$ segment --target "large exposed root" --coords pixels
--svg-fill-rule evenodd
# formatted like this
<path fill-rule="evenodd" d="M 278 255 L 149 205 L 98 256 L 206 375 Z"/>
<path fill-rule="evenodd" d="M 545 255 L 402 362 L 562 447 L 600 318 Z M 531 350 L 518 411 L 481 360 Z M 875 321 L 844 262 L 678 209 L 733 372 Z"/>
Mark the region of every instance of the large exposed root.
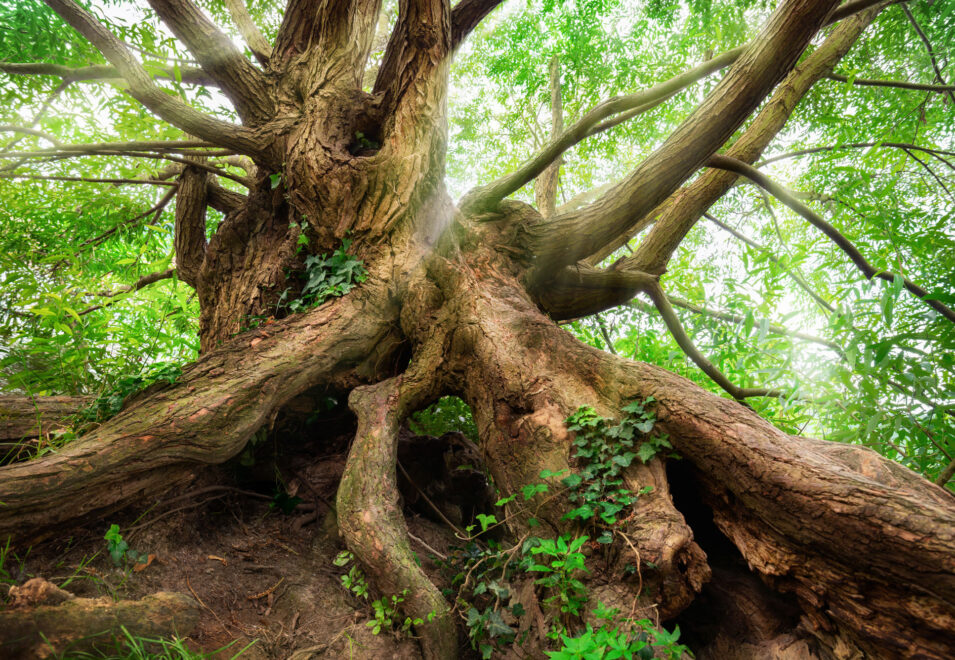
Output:
<path fill-rule="evenodd" d="M 402 419 L 431 392 L 433 375 L 410 369 L 405 374 L 374 385 L 356 388 L 349 397 L 349 404 L 358 417 L 358 427 L 338 492 L 337 509 L 339 528 L 348 546 L 374 577 L 374 582 L 385 595 L 404 594 L 406 615 L 425 622 L 416 627 L 425 657 L 443 660 L 457 656 L 457 638 L 449 608 L 442 595 L 417 565 L 408 538 L 408 532 L 399 502 L 396 475 L 397 435 Z"/>
<path fill-rule="evenodd" d="M 92 513 L 103 514 L 190 479 L 197 464 L 220 463 L 234 456 L 281 405 L 304 390 L 320 384 L 374 379 L 379 361 L 397 346 L 389 308 L 372 287 L 364 288 L 347 297 L 333 301 L 307 314 L 242 334 L 187 368 L 178 383 L 141 400 L 59 452 L 36 460 L 0 467 L 0 539 L 34 537 L 60 523 Z M 378 314 L 366 314 L 367 305 L 377 305 Z"/>
<path fill-rule="evenodd" d="M 864 448 L 788 436 L 739 403 L 716 396 L 665 369 L 624 360 L 581 344 L 541 315 L 523 294 L 489 269 L 474 269 L 465 289 L 471 292 L 467 351 L 479 358 L 468 362 L 466 395 L 475 409 L 489 465 L 499 486 L 510 492 L 536 478 L 536 469 L 567 467 L 570 445 L 562 420 L 579 405 L 591 405 L 603 416 L 619 416 L 619 406 L 632 399 L 656 398 L 657 430 L 668 432 L 677 450 L 704 475 L 702 486 L 721 531 L 734 543 L 753 570 L 778 591 L 796 593 L 807 626 L 825 648 L 855 649 L 877 658 L 888 650 L 901 656 L 949 657 L 955 641 L 955 497 L 907 469 Z M 669 600 L 660 607 L 673 614 L 690 602 L 705 568 L 694 571 L 693 544 L 686 542 L 682 559 L 669 547 L 652 548 L 674 534 L 672 528 L 658 535 L 644 528 L 644 537 L 633 541 L 640 552 L 674 558 L 663 580 L 671 588 L 653 596 Z M 674 579 L 681 579 L 686 586 L 674 591 Z M 641 497 L 634 518 L 641 520 Z M 678 511 L 672 513 L 685 526 Z"/>

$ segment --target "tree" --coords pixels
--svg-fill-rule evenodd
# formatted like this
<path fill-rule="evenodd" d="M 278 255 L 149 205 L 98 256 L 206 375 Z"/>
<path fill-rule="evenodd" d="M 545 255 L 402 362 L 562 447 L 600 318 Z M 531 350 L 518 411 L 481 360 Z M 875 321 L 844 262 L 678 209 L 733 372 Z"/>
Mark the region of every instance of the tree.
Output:
<path fill-rule="evenodd" d="M 149 5 L 172 35 L 65 0 L 46 0 L 56 17 L 35 7 L 6 9 L 21 29 L 5 46 L 8 98 L 42 108 L 5 126 L 21 146 L 5 149 L 6 178 L 159 185 L 163 194 L 64 253 L 48 254 L 30 289 L 86 296 L 92 289 L 54 284 L 59 272 L 73 274 L 82 249 L 108 252 L 97 267 L 85 262 L 81 285 L 117 267 L 161 258 L 161 249 L 130 228 L 159 217 L 174 199 L 173 263 L 100 293 L 103 301 L 85 308 L 40 304 L 0 309 L 11 337 L 30 331 L 55 348 L 65 337 L 108 332 L 83 324 L 98 308 L 157 283 L 183 282 L 198 300 L 199 358 L 168 383 L 126 400 L 122 411 L 54 453 L 0 467 L 0 534 L 26 538 L 81 516 L 108 512 L 190 478 L 198 464 L 220 463 L 236 455 L 294 397 L 304 392 L 345 391 L 358 428 L 336 499 L 339 527 L 348 546 L 384 593 L 404 593 L 426 657 L 452 657 L 458 644 L 447 602 L 414 562 L 396 493 L 395 452 L 398 430 L 411 414 L 445 395 L 459 395 L 472 409 L 488 468 L 501 493 L 517 493 L 546 474 L 551 488 L 588 465 L 572 448 L 588 428 L 618 428 L 592 417 L 573 434 L 565 420 L 583 405 L 605 420 L 647 408 L 690 468 L 680 473 L 712 511 L 715 524 L 767 585 L 794 598 L 823 653 L 945 657 L 955 643 L 955 506 L 950 492 L 867 448 L 795 436 L 756 415 L 753 405 L 787 430 L 830 404 L 800 388 L 737 386 L 693 344 L 674 306 L 772 333 L 794 334 L 744 311 L 708 309 L 665 293 L 661 282 L 693 281 L 684 248 L 703 217 L 752 246 L 770 284 L 787 277 L 853 337 L 849 347 L 812 335 L 850 364 L 845 381 L 876 378 L 901 392 L 874 396 L 872 407 L 916 401 L 922 412 L 898 422 L 873 410 L 862 426 L 943 485 L 952 477 L 951 358 L 930 354 L 953 343 L 951 210 L 917 209 L 924 244 L 893 245 L 891 226 L 880 236 L 840 230 L 817 209 L 842 196 L 802 199 L 764 174 L 762 157 L 803 100 L 830 77 L 853 89 L 909 88 L 928 94 L 916 110 L 927 136 L 902 142 L 843 128 L 836 143 L 804 147 L 802 153 L 869 148 L 872 160 L 892 151 L 926 180 L 897 184 L 908 195 L 946 192 L 951 140 L 952 91 L 922 23 L 929 9 L 862 0 L 786 0 L 769 13 L 750 1 L 720 10 L 705 1 L 688 3 L 702 26 L 735 25 L 725 39 L 739 45 L 706 58 L 683 43 L 683 57 L 704 61 L 674 76 L 647 80 L 618 67 L 617 79 L 563 80 L 561 71 L 582 72 L 583 38 L 618 6 L 611 2 L 544 3 L 540 10 L 563 24 L 549 44 L 529 13 L 494 14 L 494 0 L 401 0 L 395 13 L 374 0 L 291 1 L 279 17 L 269 4 L 209 3 L 211 16 L 189 0 L 151 0 Z M 490 175 L 455 203 L 446 189 L 449 78 L 455 53 L 490 14 L 506 37 L 553 51 L 525 85 L 531 109 L 546 101 L 550 126 L 534 155 L 522 162 L 492 161 Z M 612 557 L 592 580 L 606 604 L 655 606 L 666 620 L 691 604 L 712 571 L 682 512 L 674 505 L 663 457 L 617 453 L 627 491 L 647 493 L 627 503 L 628 517 L 612 525 Z M 733 398 L 717 397 L 669 370 L 588 347 L 558 325 L 626 305 L 640 294 L 701 372 Z M 612 185 L 558 206 L 557 191 L 584 187 L 591 174 L 561 183 L 561 159 L 601 155 L 593 142 L 648 116 L 658 128 L 644 133 L 641 157 Z M 737 185 L 747 180 L 795 213 L 778 232 L 780 240 L 804 241 L 808 226 L 827 242 L 783 259 L 708 212 L 748 206 Z M 887 82 L 833 72 L 878 16 L 882 42 L 931 83 Z M 874 280 L 882 316 L 907 315 L 901 336 L 871 341 L 865 317 L 817 292 L 819 283 L 855 268 L 849 289 Z M 14 387 L 49 394 L 76 353 L 22 352 L 14 342 L 4 363 Z M 46 111 L 90 81 L 108 81 L 117 91 L 80 93 L 110 119 L 115 137 L 92 142 Z M 77 192 L 78 207 L 54 225 L 18 233 L 21 250 L 68 226 L 90 222 L 80 207 L 130 209 L 113 187 L 94 199 Z M 509 531 L 520 539 L 536 522 L 556 534 L 576 528 L 555 498 L 530 518 L 517 499 L 506 504 Z M 161 159 L 170 165 L 160 172 L 94 175 L 104 157 Z M 192 294 L 178 287 L 174 315 L 184 320 L 154 353 L 181 352 L 175 333 L 188 333 Z M 645 20 L 660 28 L 681 19 L 676 3 L 652 2 Z M 461 139 L 488 138 L 476 121 L 464 119 Z M 935 273 L 902 257 L 910 252 L 937 260 Z M 512 197 L 535 181 L 536 208 Z M 247 44 L 243 50 L 220 27 L 231 20 Z M 951 43 L 951 10 L 933 23 Z M 79 374 L 66 388 L 82 393 L 95 380 Z M 640 582 L 619 581 L 633 561 L 636 552 Z M 21 210 L 49 203 L 38 186 Z M 703 95 L 695 85 L 718 72 L 723 77 Z M 799 261 L 826 269 L 807 282 Z M 601 342 L 614 349 L 610 328 L 597 322 Z M 922 372 L 910 372 L 905 353 L 918 353 Z M 102 357 L 129 354 L 104 340 Z M 589 96 L 609 90 L 613 96 L 589 106 Z M 894 29 L 903 21 L 915 31 L 902 39 Z M 621 57 L 606 50 L 607 74 Z M 21 281 L 22 262 L 5 279 Z M 833 121 L 809 129 L 825 136 Z"/>

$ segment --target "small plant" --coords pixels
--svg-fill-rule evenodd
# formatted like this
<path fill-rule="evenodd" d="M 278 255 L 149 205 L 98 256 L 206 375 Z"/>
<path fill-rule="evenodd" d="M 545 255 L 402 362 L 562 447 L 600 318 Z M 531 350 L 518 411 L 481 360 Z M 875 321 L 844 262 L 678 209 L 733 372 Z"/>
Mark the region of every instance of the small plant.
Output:
<path fill-rule="evenodd" d="M 665 436 L 649 437 L 655 421 L 654 415 L 645 408 L 654 400 L 650 397 L 642 402 L 635 401 L 622 408 L 626 415 L 617 425 L 600 416 L 591 407 L 582 407 L 566 419 L 567 429 L 576 433 L 574 458 L 583 463 L 579 471 L 564 478 L 562 482 L 570 491 L 569 500 L 578 506 L 566 514 L 567 519 L 591 520 L 609 528 L 618 522 L 617 515 L 636 500 L 638 495 L 649 492 L 648 488 L 635 493 L 623 487 L 622 473 L 636 457 L 645 463 L 663 449 L 672 447 Z M 605 529 L 596 539 L 599 543 L 611 543 L 613 535 Z M 631 450 L 642 439 L 636 451 Z"/>
<path fill-rule="evenodd" d="M 367 600 L 368 596 L 368 585 L 364 574 L 357 565 L 352 565 L 347 573 L 340 577 L 343 586 L 358 598 Z M 354 561 L 354 554 L 346 550 L 339 553 L 333 561 L 334 565 L 343 568 Z"/>
<path fill-rule="evenodd" d="M 116 524 L 112 524 L 104 537 L 107 543 L 107 550 L 115 566 L 119 566 L 128 561 L 135 563 L 145 563 L 149 560 L 146 554 L 130 549 L 128 542 L 124 539 L 120 532 L 120 527 Z"/>
<path fill-rule="evenodd" d="M 466 623 L 468 627 L 472 647 L 480 652 L 482 659 L 487 660 L 492 656 L 494 651 L 513 643 L 516 637 L 516 631 L 504 621 L 498 608 L 494 604 L 486 606 L 482 612 L 475 607 L 471 607 L 468 611 Z"/>
<path fill-rule="evenodd" d="M 389 630 L 398 635 L 410 635 L 412 627 L 424 624 L 424 619 L 407 617 L 401 620 L 398 611 L 400 605 L 408 594 L 408 590 L 404 589 L 400 595 L 386 596 L 371 602 L 374 612 L 374 619 L 365 624 L 371 628 L 373 634 L 378 635 L 383 630 Z M 427 615 L 427 621 L 431 622 L 437 614 L 433 611 Z"/>
<path fill-rule="evenodd" d="M 582 572 L 589 572 L 585 566 L 586 557 L 580 550 L 589 539 L 586 535 L 569 540 L 567 536 L 561 536 L 556 539 L 530 539 L 524 546 L 537 561 L 526 569 L 530 572 L 544 573 L 535 583 L 549 590 L 550 594 L 542 603 L 556 606 L 562 614 L 579 617 L 582 607 L 588 599 L 586 586 L 575 576 Z M 556 637 L 558 630 L 551 630 L 550 636 Z"/>
<path fill-rule="evenodd" d="M 618 609 L 606 610 L 601 603 L 593 612 L 597 620 L 605 622 L 596 629 L 587 623 L 585 631 L 574 637 L 561 634 L 562 647 L 559 651 L 546 653 L 551 660 L 589 660 L 593 658 L 639 658 L 646 660 L 663 657 L 672 660 L 677 660 L 685 654 L 692 655 L 686 646 L 677 643 L 680 633 L 678 625 L 672 633 L 656 627 L 647 619 L 634 620 L 620 618 Z"/>
<path fill-rule="evenodd" d="M 112 388 L 103 392 L 85 409 L 77 414 L 80 422 L 103 422 L 117 414 L 122 408 L 124 401 L 131 395 L 155 384 L 159 383 L 174 384 L 182 374 L 182 366 L 174 362 L 156 362 L 146 367 L 140 374 L 120 377 L 114 383 Z"/>
<path fill-rule="evenodd" d="M 367 279 L 367 274 L 362 261 L 347 253 L 352 243 L 349 239 L 344 239 L 341 246 L 330 256 L 325 254 L 308 256 L 305 260 L 305 283 L 299 297 L 286 302 L 290 289 L 283 292 L 279 300 L 278 307 L 285 307 L 293 314 L 321 304 L 330 298 L 343 296 L 360 283 Z"/>

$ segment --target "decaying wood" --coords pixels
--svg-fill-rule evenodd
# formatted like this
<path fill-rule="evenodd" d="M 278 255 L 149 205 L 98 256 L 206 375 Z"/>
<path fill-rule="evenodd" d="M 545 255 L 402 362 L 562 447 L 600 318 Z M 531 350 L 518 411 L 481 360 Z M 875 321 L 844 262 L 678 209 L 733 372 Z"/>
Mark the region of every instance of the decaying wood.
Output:
<path fill-rule="evenodd" d="M 37 437 L 54 431 L 69 428 L 70 418 L 91 403 L 91 397 L 71 396 L 55 396 L 35 397 L 4 395 L 0 397 L 0 441 L 15 441 Z"/>
<path fill-rule="evenodd" d="M 187 636 L 196 629 L 199 621 L 199 605 L 191 598 L 180 593 L 159 592 L 135 601 L 126 600 L 116 601 L 109 598 L 76 598 L 40 578 L 35 578 L 21 587 L 14 587 L 10 592 L 22 592 L 14 595 L 13 605 L 0 611 L 0 654 L 5 658 L 36 658 L 61 657 L 64 653 L 114 648 L 116 638 L 124 638 L 123 628 L 131 635 L 152 638 L 174 635 Z"/>

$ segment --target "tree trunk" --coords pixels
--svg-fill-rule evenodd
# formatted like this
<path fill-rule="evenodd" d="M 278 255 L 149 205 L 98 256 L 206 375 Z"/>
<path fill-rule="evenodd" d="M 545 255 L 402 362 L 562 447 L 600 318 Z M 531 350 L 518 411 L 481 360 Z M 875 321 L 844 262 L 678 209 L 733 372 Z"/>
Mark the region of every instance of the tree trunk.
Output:
<path fill-rule="evenodd" d="M 786 74 L 835 6 L 832 0 L 791 0 L 782 5 L 708 99 L 653 156 L 591 206 L 547 219 L 525 204 L 500 200 L 531 179 L 480 188 L 456 209 L 444 189 L 446 75 L 456 34 L 447 2 L 408 0 L 402 8 L 370 95 L 360 89 L 380 3 L 344 0 L 319 11 L 308 0 L 292 0 L 271 57 L 268 84 L 259 84 L 260 71 L 211 62 L 210 71 L 233 97 L 245 125 L 218 140 L 255 158 L 248 197 L 226 196 L 192 166 L 180 178 L 176 245 L 181 273 L 196 286 L 201 307 L 201 357 L 177 383 L 135 401 L 126 410 L 53 456 L 0 468 L 0 534 L 25 543 L 75 518 L 111 511 L 189 480 L 197 466 L 233 458 L 292 398 L 317 385 L 348 391 L 359 425 L 337 497 L 341 536 L 385 593 L 407 592 L 406 614 L 426 620 L 416 631 L 426 657 L 451 658 L 457 646 L 448 606 L 414 562 L 398 501 L 395 468 L 397 431 L 408 415 L 444 394 L 461 394 L 473 410 L 490 472 L 503 495 L 539 480 L 540 471 L 577 470 L 565 419 L 580 406 L 590 405 L 603 417 L 616 417 L 627 402 L 654 397 L 658 424 L 694 472 L 715 523 L 767 585 L 795 597 L 807 627 L 825 653 L 948 658 L 955 642 L 955 497 L 868 450 L 786 435 L 737 402 L 718 397 L 661 368 L 617 358 L 581 344 L 556 324 L 553 317 L 588 303 L 588 277 L 630 292 L 656 280 L 648 273 L 590 271 L 575 262 L 603 248 L 669 195 L 721 146 Z M 628 468 L 627 489 L 653 488 L 638 499 L 594 576 L 593 600 L 668 619 L 692 604 L 713 570 L 674 498 L 662 458 Z M 367 280 L 345 296 L 296 315 L 276 306 L 286 289 L 294 296 L 306 257 L 336 250 L 346 238 L 368 272 Z M 564 501 L 554 497 L 537 515 L 544 535 L 571 531 Z M 229 211 L 206 246 L 203 197 Z M 530 529 L 526 513 L 509 503 L 509 531 L 517 537 Z M 278 319 L 249 330 L 251 316 Z M 469 17 L 488 12 L 465 0 Z M 60 12 L 83 29 L 75 10 Z M 183 127 L 212 130 L 187 118 Z M 202 40 L 191 49 L 203 60 Z"/>

